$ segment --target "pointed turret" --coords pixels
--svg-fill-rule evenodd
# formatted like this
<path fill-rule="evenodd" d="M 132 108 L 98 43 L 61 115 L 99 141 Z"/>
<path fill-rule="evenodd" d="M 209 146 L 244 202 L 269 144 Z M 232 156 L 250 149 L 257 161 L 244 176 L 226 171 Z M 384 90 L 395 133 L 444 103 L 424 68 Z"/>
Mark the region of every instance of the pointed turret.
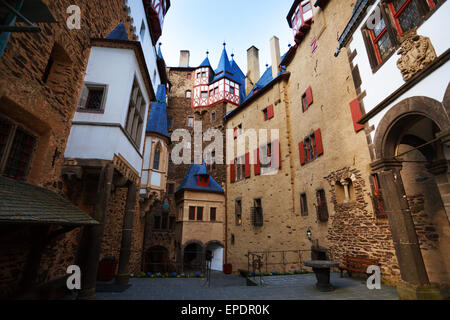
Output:
<path fill-rule="evenodd" d="M 169 137 L 167 121 L 167 116 L 166 93 L 166 86 L 162 84 L 158 86 L 156 97 L 156 101 L 152 103 L 148 123 L 147 129 L 147 133 L 155 133 L 168 138 Z"/>
<path fill-rule="evenodd" d="M 217 69 L 215 71 L 215 75 L 214 82 L 226 76 L 231 79 L 233 76 L 232 68 L 230 63 L 226 49 L 226 43 L 223 43 L 224 47 L 222 53 Z"/>

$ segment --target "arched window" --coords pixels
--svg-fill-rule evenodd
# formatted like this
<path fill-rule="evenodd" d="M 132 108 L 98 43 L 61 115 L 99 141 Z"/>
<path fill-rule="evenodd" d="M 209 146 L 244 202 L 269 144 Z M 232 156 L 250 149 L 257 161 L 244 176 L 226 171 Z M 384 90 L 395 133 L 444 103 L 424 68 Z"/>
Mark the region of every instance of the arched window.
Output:
<path fill-rule="evenodd" d="M 153 170 L 159 170 L 160 166 L 160 163 L 161 149 L 160 145 L 158 145 L 155 150 L 153 162 Z"/>
<path fill-rule="evenodd" d="M 185 94 L 186 96 L 186 98 L 191 98 L 191 90 L 187 90 Z"/>

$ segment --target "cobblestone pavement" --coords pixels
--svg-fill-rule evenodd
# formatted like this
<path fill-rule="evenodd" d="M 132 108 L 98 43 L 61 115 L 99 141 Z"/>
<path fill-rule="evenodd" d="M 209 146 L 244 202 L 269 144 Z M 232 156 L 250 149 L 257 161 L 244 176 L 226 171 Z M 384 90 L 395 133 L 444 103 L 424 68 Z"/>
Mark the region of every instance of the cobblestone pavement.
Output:
<path fill-rule="evenodd" d="M 381 290 L 367 290 L 365 278 L 340 278 L 338 273 L 331 273 L 331 282 L 336 289 L 332 292 L 319 292 L 315 287 L 316 280 L 314 274 L 284 276 L 264 277 L 264 286 L 246 286 L 246 279 L 236 275 L 225 275 L 221 273 L 213 273 L 211 279 L 211 286 L 204 285 L 204 279 L 131 279 L 129 287 L 122 292 L 108 292 L 108 284 L 102 284 L 97 287 L 97 296 L 98 300 L 369 300 L 393 300 L 398 299 L 395 288 L 383 285 Z M 110 291 L 114 291 L 114 286 L 112 285 Z"/>

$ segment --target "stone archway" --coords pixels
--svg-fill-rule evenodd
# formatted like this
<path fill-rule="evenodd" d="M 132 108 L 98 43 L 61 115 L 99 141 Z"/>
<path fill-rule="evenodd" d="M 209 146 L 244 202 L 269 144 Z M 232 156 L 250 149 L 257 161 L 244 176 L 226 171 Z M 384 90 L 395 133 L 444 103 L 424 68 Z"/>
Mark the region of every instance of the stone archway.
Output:
<path fill-rule="evenodd" d="M 425 190 L 419 183 L 430 180 L 428 188 L 435 187 L 435 190 L 443 190 L 439 186 L 442 177 L 448 178 L 448 161 L 446 157 L 450 133 L 450 124 L 449 117 L 442 103 L 427 97 L 413 97 L 405 100 L 392 107 L 379 123 L 374 140 L 376 160 L 371 166 L 373 171 L 378 177 L 383 194 L 383 198 L 388 216 L 394 244 L 403 282 L 398 287 L 400 298 L 419 298 L 436 297 L 436 291 L 430 288 L 430 278 L 426 268 L 421 248 L 422 240 L 416 233 L 417 229 L 413 217 L 414 202 L 408 196 L 413 192 L 419 192 L 423 197 L 422 202 L 428 204 L 428 213 L 438 216 L 431 219 L 436 224 L 446 223 L 440 234 L 444 240 L 448 233 L 448 227 L 449 218 L 445 219 L 446 209 L 441 193 L 438 199 Z M 449 264 L 448 245 L 442 244 L 440 262 L 445 266 L 439 270 L 433 270 L 432 281 L 444 285 L 448 285 Z M 427 259 L 436 260 L 436 254 L 433 259 L 425 253 Z M 424 206 L 422 216 L 428 215 Z M 432 225 L 428 231 L 434 231 Z M 429 269 L 433 263 L 428 263 Z"/>
<path fill-rule="evenodd" d="M 146 253 L 145 259 L 145 263 L 144 268 L 145 272 L 160 273 L 164 273 L 169 271 L 169 250 L 162 246 L 155 246 L 148 249 Z"/>
<path fill-rule="evenodd" d="M 196 272 L 200 271 L 203 272 L 204 266 L 204 248 L 203 243 L 199 241 L 194 240 L 188 242 L 184 244 L 182 252 L 183 256 L 183 272 L 187 273 Z"/>
<path fill-rule="evenodd" d="M 211 255 L 212 255 L 211 266 L 211 270 L 216 271 L 223 271 L 223 256 L 224 244 L 219 241 L 211 241 L 206 244 L 205 248 L 205 252 L 210 251 Z"/>

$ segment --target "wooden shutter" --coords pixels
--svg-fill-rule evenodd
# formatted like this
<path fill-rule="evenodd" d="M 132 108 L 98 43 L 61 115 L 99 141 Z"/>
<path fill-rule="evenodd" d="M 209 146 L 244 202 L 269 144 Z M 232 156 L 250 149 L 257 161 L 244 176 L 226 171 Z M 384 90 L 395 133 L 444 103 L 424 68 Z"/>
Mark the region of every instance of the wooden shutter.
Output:
<path fill-rule="evenodd" d="M 81 95 L 78 104 L 77 108 L 85 108 L 87 101 L 89 93 L 89 89 L 85 86 L 87 85 L 83 85 Z"/>
<path fill-rule="evenodd" d="M 267 107 L 267 109 L 268 119 L 272 119 L 274 116 L 274 110 L 273 105 L 271 105 Z"/>
<path fill-rule="evenodd" d="M 316 144 L 317 157 L 318 156 L 324 155 L 322 154 L 324 153 L 322 139 L 321 134 L 321 130 L 319 129 L 314 132 L 314 133 Z"/>
<path fill-rule="evenodd" d="M 304 143 L 302 140 L 299 144 L 299 149 L 300 161 L 301 165 L 304 165 L 306 162 L 305 158 Z"/>
<path fill-rule="evenodd" d="M 235 164 L 233 163 L 234 164 L 230 164 L 230 182 L 233 183 L 235 182 Z"/>
<path fill-rule="evenodd" d="M 255 150 L 254 151 L 254 155 L 256 159 L 255 161 L 254 168 L 254 172 L 255 176 L 260 175 L 261 173 L 260 155 L 260 150 L 259 148 Z"/>
<path fill-rule="evenodd" d="M 277 169 L 281 169 L 281 153 L 279 140 L 276 140 L 271 143 L 272 148 L 272 152 L 271 163 L 273 168 Z"/>
<path fill-rule="evenodd" d="M 310 85 L 306 91 L 306 96 L 308 107 L 312 105 L 313 104 L 313 100 L 312 89 Z"/>
<path fill-rule="evenodd" d="M 250 155 L 251 154 L 247 153 L 245 155 L 245 178 L 250 178 L 251 176 L 251 172 L 250 159 Z"/>
<path fill-rule="evenodd" d="M 353 121 L 354 128 L 355 132 L 358 132 L 364 129 L 364 125 L 359 124 L 358 122 L 361 118 L 362 117 L 360 105 L 358 99 L 354 99 L 350 104 L 351 113 Z"/>
<path fill-rule="evenodd" d="M 234 128 L 234 133 L 233 134 L 235 140 L 237 137 L 237 127 Z"/>

